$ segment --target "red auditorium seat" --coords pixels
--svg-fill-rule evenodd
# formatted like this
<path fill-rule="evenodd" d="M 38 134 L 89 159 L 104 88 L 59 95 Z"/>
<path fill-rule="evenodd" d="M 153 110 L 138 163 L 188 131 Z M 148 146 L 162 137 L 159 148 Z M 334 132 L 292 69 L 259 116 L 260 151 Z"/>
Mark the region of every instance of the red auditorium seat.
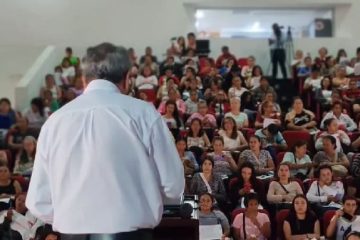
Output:
<path fill-rule="evenodd" d="M 314 143 L 313 142 L 312 137 L 309 132 L 305 131 L 289 131 L 287 130 L 282 133 L 284 138 L 287 143 L 288 147 L 288 150 L 291 151 L 293 147 L 298 140 L 302 140 L 307 142 L 308 144 L 308 150 L 312 152 Z"/>
<path fill-rule="evenodd" d="M 277 239 L 284 239 L 283 224 L 285 220 L 289 213 L 289 209 L 283 209 L 276 213 L 276 233 Z"/>
<path fill-rule="evenodd" d="M 276 158 L 274 162 L 276 167 L 278 167 L 282 161 L 286 152 L 278 152 Z"/>
<path fill-rule="evenodd" d="M 29 184 L 29 180 L 28 180 L 22 176 L 18 175 L 17 176 L 13 176 L 12 179 L 18 181 L 20 184 L 23 192 L 26 192 L 28 189 Z"/>
<path fill-rule="evenodd" d="M 247 63 L 247 58 L 239 58 L 238 60 L 238 64 L 241 68 L 242 67 L 249 65 Z"/>
<path fill-rule="evenodd" d="M 143 90 L 138 90 L 138 95 L 142 92 L 146 94 L 148 98 L 148 100 L 146 101 L 154 103 L 155 105 L 156 101 L 156 91 L 152 89 L 141 89 Z"/>
<path fill-rule="evenodd" d="M 332 218 L 335 214 L 336 210 L 329 210 L 324 213 L 322 221 L 322 225 L 323 233 L 326 234 L 327 227 L 328 227 Z"/>

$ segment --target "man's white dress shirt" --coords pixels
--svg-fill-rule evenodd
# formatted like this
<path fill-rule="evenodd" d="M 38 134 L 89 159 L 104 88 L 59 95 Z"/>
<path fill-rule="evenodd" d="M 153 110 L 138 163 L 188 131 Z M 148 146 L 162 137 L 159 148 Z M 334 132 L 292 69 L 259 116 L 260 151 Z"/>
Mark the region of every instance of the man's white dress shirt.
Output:
<path fill-rule="evenodd" d="M 133 231 L 142 228 L 153 228 L 160 222 L 163 210 L 163 198 L 179 198 L 184 191 L 184 176 L 183 167 L 167 127 L 163 120 L 157 111 L 147 103 L 122 94 L 118 90 L 117 86 L 106 80 L 92 80 L 83 94 L 53 114 L 44 125 L 40 133 L 34 167 L 26 202 L 28 209 L 37 217 L 45 222 L 53 224 L 54 229 L 62 233 L 72 234 L 113 233 Z"/>

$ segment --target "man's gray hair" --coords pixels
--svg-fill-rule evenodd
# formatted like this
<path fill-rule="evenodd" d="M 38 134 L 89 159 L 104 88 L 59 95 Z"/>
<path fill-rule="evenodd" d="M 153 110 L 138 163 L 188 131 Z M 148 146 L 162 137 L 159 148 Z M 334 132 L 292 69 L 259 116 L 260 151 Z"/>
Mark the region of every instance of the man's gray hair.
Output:
<path fill-rule="evenodd" d="M 116 84 L 120 83 L 122 80 L 126 79 L 126 76 L 131 66 L 131 65 L 127 50 L 123 47 L 114 45 L 110 43 L 102 43 L 96 46 L 88 48 L 86 54 L 83 58 L 82 63 L 83 72 L 85 77 L 88 81 L 94 79 L 102 79 L 107 80 Z"/>

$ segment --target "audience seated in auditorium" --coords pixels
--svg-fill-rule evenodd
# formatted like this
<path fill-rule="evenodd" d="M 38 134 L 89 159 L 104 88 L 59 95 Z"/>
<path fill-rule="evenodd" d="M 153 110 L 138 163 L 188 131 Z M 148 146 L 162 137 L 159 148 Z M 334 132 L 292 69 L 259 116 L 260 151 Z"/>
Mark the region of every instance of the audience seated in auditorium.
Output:
<path fill-rule="evenodd" d="M 179 156 L 182 161 L 184 168 L 184 172 L 186 176 L 189 175 L 193 175 L 195 171 L 197 171 L 199 170 L 199 166 L 195 158 L 194 154 L 190 151 L 186 151 L 187 147 L 186 139 L 182 138 L 180 138 L 176 140 L 176 147 L 179 154 Z"/>
<path fill-rule="evenodd" d="M 316 91 L 316 90 L 321 88 L 321 84 L 322 76 L 320 76 L 319 68 L 315 65 L 312 66 L 312 67 L 310 76 L 305 80 L 304 85 L 304 90 L 309 90 Z"/>
<path fill-rule="evenodd" d="M 21 118 L 18 118 L 16 124 L 9 130 L 8 135 L 8 139 L 7 144 L 8 142 L 8 147 L 16 153 L 23 148 L 23 141 L 26 136 L 32 136 L 36 138 L 37 138 L 39 133 L 39 129 L 35 130 L 34 129 L 30 129 L 28 123 L 27 119 L 23 117 L 19 117 Z"/>
<path fill-rule="evenodd" d="M 24 116 L 27 120 L 30 128 L 39 130 L 41 128 L 45 121 L 46 120 L 44 112 L 44 106 L 43 101 L 42 99 L 37 97 L 38 98 L 33 98 L 31 101 L 31 107 L 24 115 Z"/>
<path fill-rule="evenodd" d="M 221 176 L 214 173 L 214 160 L 209 156 L 204 156 L 202 160 L 201 171 L 200 173 L 196 173 L 193 177 L 191 182 L 190 193 L 193 194 L 200 195 L 204 193 L 210 193 L 213 195 L 217 202 L 222 202 L 226 199 L 226 194 L 225 190 Z"/>
<path fill-rule="evenodd" d="M 199 99 L 203 99 L 204 98 L 201 90 L 200 90 L 198 85 L 196 79 L 191 79 L 187 88 L 183 89 L 182 96 L 182 98 L 185 102 L 190 96 L 190 91 L 196 91 Z"/>
<path fill-rule="evenodd" d="M 199 100 L 198 95 L 198 91 L 194 90 L 190 90 L 189 95 L 190 93 L 190 97 L 185 101 L 186 110 L 186 114 L 189 115 L 191 115 L 197 112 L 198 112 L 198 106 Z"/>
<path fill-rule="evenodd" d="M 235 120 L 237 128 L 240 129 L 249 127 L 249 123 L 247 114 L 246 114 L 240 110 L 241 108 L 241 102 L 240 98 L 239 98 L 234 97 L 230 99 L 230 112 L 229 112 L 225 114 L 225 118 L 227 117 L 231 117 Z"/>
<path fill-rule="evenodd" d="M 17 154 L 15 164 L 14 171 L 13 169 L 14 174 L 18 174 L 22 175 L 29 176 L 31 175 L 34 162 L 35 158 L 37 141 L 36 140 L 33 136 L 26 136 L 23 141 L 23 147 L 21 151 Z"/>
<path fill-rule="evenodd" d="M 344 239 L 345 236 L 352 231 L 359 231 L 360 229 L 360 216 L 356 215 L 356 213 L 358 205 L 356 199 L 352 197 L 345 197 L 344 200 L 343 208 L 336 211 L 334 216 L 332 218 L 326 230 L 326 236 L 329 238 L 336 236 L 336 239 Z"/>
<path fill-rule="evenodd" d="M 187 140 L 187 144 L 188 148 L 195 147 L 202 148 L 200 149 L 205 149 L 209 148 L 211 144 L 210 143 L 209 139 L 206 133 L 203 129 L 202 121 L 198 118 L 193 118 L 190 122 L 189 133 L 188 131 Z"/>
<path fill-rule="evenodd" d="M 319 174 L 319 179 L 313 181 L 306 195 L 307 199 L 313 204 L 313 208 L 316 213 L 319 217 L 322 217 L 324 212 L 331 209 L 338 209 L 342 207 L 341 202 L 344 195 L 344 187 L 342 181 L 337 181 L 333 179 L 333 175 L 332 168 L 327 165 L 321 165 L 318 170 Z"/>
<path fill-rule="evenodd" d="M 279 127 L 275 124 L 269 124 L 268 126 L 262 129 L 258 129 L 255 133 L 255 135 L 259 137 L 261 141 L 262 148 L 268 150 L 273 157 L 273 160 L 276 156 L 276 152 L 286 150 L 288 146 L 280 131 Z"/>
<path fill-rule="evenodd" d="M 322 119 L 320 127 L 323 128 L 324 128 L 324 122 L 328 119 L 335 119 L 337 122 L 339 129 L 341 129 L 345 131 L 349 131 L 349 132 L 353 131 L 357 129 L 357 126 L 353 119 L 347 114 L 344 114 L 343 111 L 342 103 L 340 102 L 334 102 L 332 105 L 332 110 L 327 113 Z"/>
<path fill-rule="evenodd" d="M 76 96 L 80 96 L 83 93 L 84 89 L 84 84 L 81 76 L 77 76 L 74 80 L 74 86 L 70 88 L 76 95 Z"/>
<path fill-rule="evenodd" d="M 264 101 L 261 106 L 261 108 L 260 112 L 257 113 L 255 124 L 255 128 L 260 129 L 258 128 L 263 128 L 269 125 L 270 124 L 274 124 L 280 127 L 282 122 L 281 123 L 280 116 L 281 116 L 280 112 L 278 112 L 274 111 L 274 103 L 271 101 Z"/>
<path fill-rule="evenodd" d="M 196 69 L 193 67 L 186 67 L 186 66 L 184 67 L 185 71 L 184 75 L 181 79 L 179 87 L 181 90 L 186 89 L 188 89 L 190 86 L 191 80 L 195 79 L 198 85 L 198 88 L 201 89 L 202 89 L 202 85 L 201 80 L 196 74 Z"/>
<path fill-rule="evenodd" d="M 0 232 L 2 232 L 2 239 L 25 240 L 29 240 L 34 239 L 37 229 L 43 225 L 44 223 L 31 214 L 27 209 L 25 205 L 26 193 L 22 193 L 17 195 L 15 199 L 15 207 L 4 211 L 0 212 Z"/>
<path fill-rule="evenodd" d="M 282 163 L 285 163 L 289 165 L 290 169 L 290 175 L 291 177 L 299 179 L 303 181 L 307 178 L 310 171 L 313 166 L 311 159 L 307 153 L 307 142 L 302 140 L 298 140 L 294 145 L 292 151 L 290 152 L 286 152 L 283 158 Z M 277 159 L 280 160 L 282 159 Z"/>
<path fill-rule="evenodd" d="M 280 106 L 276 101 L 276 95 L 274 93 L 270 92 L 269 92 L 265 94 L 264 99 L 261 100 L 263 101 L 259 104 L 258 111 L 259 112 L 261 112 L 263 102 L 267 101 L 273 104 L 273 112 L 276 113 L 281 114 L 281 110 Z"/>
<path fill-rule="evenodd" d="M 44 113 L 46 118 L 48 118 L 53 112 L 57 111 L 60 107 L 59 103 L 57 99 L 53 98 L 52 92 L 50 90 L 46 90 L 45 89 L 43 98 L 44 106 Z"/>
<path fill-rule="evenodd" d="M 253 95 L 251 92 L 246 92 L 242 95 L 240 103 L 241 101 L 240 111 L 242 111 L 247 114 L 248 118 L 249 121 L 249 126 L 253 127 L 253 124 L 250 124 L 255 122 L 256 115 L 258 111 L 256 105 Z"/>
<path fill-rule="evenodd" d="M 317 132 L 315 117 L 315 116 L 311 111 L 304 109 L 303 101 L 302 101 L 300 97 L 295 97 L 293 101 L 292 110 L 286 114 L 285 119 L 286 128 L 290 130 L 303 131 L 307 131 L 313 134 Z"/>
<path fill-rule="evenodd" d="M 346 147 L 350 145 L 351 141 L 349 137 L 343 130 L 339 130 L 338 124 L 336 119 L 335 118 L 331 118 L 324 121 L 324 127 L 327 131 L 323 132 L 317 136 L 317 139 L 315 145 L 315 149 L 319 150 L 323 149 L 322 137 L 325 136 L 331 135 L 332 136 L 336 139 L 336 151 L 338 152 L 343 151 L 343 147 L 342 146 Z"/>
<path fill-rule="evenodd" d="M 303 194 L 303 190 L 297 181 L 290 181 L 290 169 L 288 163 L 281 163 L 278 168 L 276 180 L 271 181 L 269 187 L 267 195 L 267 200 L 269 204 L 272 204 L 275 209 L 290 208 L 290 205 L 297 194 Z"/>
<path fill-rule="evenodd" d="M 245 208 L 244 203 L 244 199 L 245 195 L 250 193 L 251 192 L 255 192 L 259 194 L 260 197 L 264 193 L 264 189 L 262 184 L 261 183 L 256 177 L 255 169 L 252 163 L 248 162 L 245 162 L 240 166 L 239 171 L 239 177 L 238 177 L 230 181 L 234 181 L 234 183 L 229 185 L 229 198 L 232 204 L 233 208 Z"/>
<path fill-rule="evenodd" d="M 332 87 L 332 82 L 331 77 L 327 76 L 323 77 L 320 84 L 321 86 L 321 88 L 320 88 L 315 91 L 315 95 L 314 97 L 316 101 L 320 103 L 323 108 L 328 108 L 328 107 L 331 103 Z"/>
<path fill-rule="evenodd" d="M 316 168 L 323 164 L 327 164 L 327 165 L 331 166 L 333 173 L 334 177 L 345 177 L 348 173 L 348 169 L 350 165 L 350 163 L 346 155 L 342 152 L 337 152 L 336 149 L 336 140 L 333 136 L 329 135 L 322 137 L 323 147 L 323 151 L 320 151 L 316 153 L 313 159 L 313 163 L 315 168 Z"/>
<path fill-rule="evenodd" d="M 152 70 L 151 67 L 147 66 L 143 66 L 145 67 L 142 69 L 140 76 L 139 74 L 135 81 L 135 87 L 140 90 L 147 89 L 155 89 L 158 85 L 158 80 L 156 76 Z"/>
<path fill-rule="evenodd" d="M 274 163 L 272 158 L 269 152 L 266 150 L 261 149 L 261 141 L 259 137 L 257 136 L 251 136 L 249 140 L 249 145 L 250 149 L 248 150 L 244 150 L 240 155 L 238 163 L 238 166 L 240 166 L 245 162 L 249 162 L 253 164 L 254 165 L 256 174 L 259 175 L 265 174 L 269 172 L 270 171 L 274 171 Z"/>
<path fill-rule="evenodd" d="M 295 51 L 295 55 L 294 58 L 291 63 L 291 67 L 297 70 L 299 68 L 304 66 L 304 54 L 302 50 L 299 49 Z M 297 72 L 296 73 L 297 75 Z"/>
<path fill-rule="evenodd" d="M 207 102 L 211 102 L 212 101 L 216 98 L 216 96 L 221 89 L 221 79 L 219 78 L 213 78 L 212 80 L 211 78 L 210 86 L 205 90 L 204 94 L 204 98 Z"/>
<path fill-rule="evenodd" d="M 179 113 L 175 102 L 171 100 L 168 100 L 165 105 L 165 112 L 162 116 L 169 129 L 182 129 L 183 127 L 183 123 L 179 115 Z"/>
<path fill-rule="evenodd" d="M 72 85 L 73 83 L 73 81 L 76 75 L 76 71 L 75 67 L 71 65 L 70 60 L 66 58 L 64 58 L 61 64 L 62 72 L 61 76 L 64 82 L 69 84 Z M 58 97 L 57 95 L 56 97 Z"/>
<path fill-rule="evenodd" d="M 199 101 L 198 106 L 198 112 L 195 113 L 191 115 L 187 121 L 187 124 L 191 123 L 191 121 L 195 118 L 200 119 L 204 128 L 215 128 L 217 125 L 216 119 L 214 115 L 208 113 L 208 107 L 205 101 Z"/>
<path fill-rule="evenodd" d="M 285 240 L 304 239 L 315 239 L 313 238 L 320 239 L 320 223 L 316 215 L 311 211 L 309 202 L 304 195 L 297 195 L 293 200 L 290 210 L 288 215 L 284 221 L 283 228 Z"/>
<path fill-rule="evenodd" d="M 234 232 L 234 236 L 236 240 L 254 239 L 263 240 L 270 238 L 271 232 L 271 226 L 269 218 L 266 213 L 260 212 L 259 213 L 258 206 L 260 202 L 257 193 L 250 193 L 245 196 L 244 203 L 246 207 L 245 213 L 241 213 L 236 216 L 233 223 Z"/>
<path fill-rule="evenodd" d="M 177 107 L 180 116 L 183 116 L 186 111 L 186 107 L 185 103 L 180 97 L 179 91 L 173 88 L 170 88 L 168 91 L 168 100 L 170 100 L 176 102 Z M 160 114 L 164 114 L 166 110 L 166 101 L 162 101 L 157 109 Z"/>
<path fill-rule="evenodd" d="M 245 81 L 245 85 L 247 89 L 252 90 L 253 90 L 260 86 L 260 80 L 263 76 L 263 72 L 260 66 L 259 65 L 255 65 L 253 68 L 251 76 L 251 78 L 247 78 Z"/>
<path fill-rule="evenodd" d="M 349 88 L 342 91 L 342 98 L 350 104 L 353 104 L 356 100 L 360 99 L 360 90 L 357 85 L 357 80 L 355 79 L 350 79 L 349 84 Z"/>
<path fill-rule="evenodd" d="M 304 59 L 304 65 L 302 66 L 300 65 L 297 70 L 297 75 L 300 77 L 308 77 L 311 73 L 312 68 L 313 64 L 312 58 L 310 56 L 306 56 Z"/>
<path fill-rule="evenodd" d="M 241 151 L 248 147 L 248 145 L 247 141 L 242 133 L 243 132 L 238 131 L 237 128 L 235 120 L 231 117 L 225 117 L 222 123 L 221 130 L 217 133 L 223 138 L 224 142 L 224 149 L 228 151 Z"/>
<path fill-rule="evenodd" d="M 17 113 L 11 108 L 11 103 L 9 99 L 5 98 L 1 98 L 0 101 L 0 129 L 7 130 L 14 124 L 16 123 L 16 119 L 19 117 Z"/>
<path fill-rule="evenodd" d="M 252 78 L 252 75 L 253 69 L 256 64 L 256 60 L 254 56 L 249 56 L 247 59 L 247 64 L 245 66 L 241 66 L 241 75 L 246 82 L 249 78 Z"/>
<path fill-rule="evenodd" d="M 223 46 L 221 49 L 222 54 L 217 58 L 216 63 L 216 67 L 219 68 L 220 68 L 226 64 L 229 60 L 233 60 L 236 64 L 237 60 L 236 57 L 232 54 L 231 53 L 228 46 Z"/>
<path fill-rule="evenodd" d="M 145 62 L 146 55 L 147 57 L 148 55 L 155 64 L 157 62 L 157 58 L 154 54 L 153 56 L 152 49 L 152 48 L 148 46 L 145 49 L 145 55 L 141 56 L 139 63 L 142 64 Z"/>
<path fill-rule="evenodd" d="M 333 87 L 335 88 L 342 89 L 346 89 L 348 88 L 350 79 L 347 76 L 346 71 L 346 67 L 341 65 L 337 65 L 336 68 L 335 76 L 333 79 Z"/>
<path fill-rule="evenodd" d="M 219 210 L 215 210 L 214 208 L 215 200 L 211 193 L 204 193 L 200 195 L 199 200 L 200 205 L 199 208 L 199 225 L 202 226 L 208 226 L 214 228 L 214 226 L 220 224 L 222 232 L 219 236 L 220 237 L 221 235 L 221 239 L 224 239 L 230 235 L 230 225 L 226 216 Z"/>
<path fill-rule="evenodd" d="M 77 66 L 78 68 L 80 64 L 80 60 L 79 57 L 77 57 L 73 55 L 73 51 L 71 47 L 67 47 L 65 50 L 65 56 L 64 58 L 68 59 L 71 65 L 77 68 Z"/>
<path fill-rule="evenodd" d="M 9 169 L 7 165 L 3 164 L 0 163 L 0 199 L 3 198 L 9 198 L 14 195 L 18 194 L 22 192 L 22 190 L 21 186 L 19 182 L 11 178 L 11 174 Z"/>
<path fill-rule="evenodd" d="M 321 68 L 320 69 L 320 74 L 323 76 L 335 76 L 336 68 L 335 69 L 336 64 L 335 59 L 331 56 L 327 56 L 326 59 L 325 65 Z"/>
<path fill-rule="evenodd" d="M 229 90 L 228 92 L 228 96 L 229 98 L 236 97 L 241 98 L 241 96 L 245 91 L 249 91 L 243 86 L 243 83 L 240 77 L 238 76 L 237 76 L 232 79 L 232 86 Z"/>

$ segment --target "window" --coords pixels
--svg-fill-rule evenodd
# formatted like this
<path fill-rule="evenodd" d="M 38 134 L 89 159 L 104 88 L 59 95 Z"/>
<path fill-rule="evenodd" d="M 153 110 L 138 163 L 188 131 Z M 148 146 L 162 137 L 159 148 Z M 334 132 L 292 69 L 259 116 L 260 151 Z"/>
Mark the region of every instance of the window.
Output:
<path fill-rule="evenodd" d="M 233 38 L 267 38 L 271 36 L 272 32 L 271 27 L 273 23 L 277 23 L 282 26 L 284 32 L 288 32 L 290 26 L 292 38 L 332 37 L 333 13 L 333 9 L 284 9 L 197 9 L 195 16 L 196 20 L 195 25 L 199 36 L 206 37 Z"/>

